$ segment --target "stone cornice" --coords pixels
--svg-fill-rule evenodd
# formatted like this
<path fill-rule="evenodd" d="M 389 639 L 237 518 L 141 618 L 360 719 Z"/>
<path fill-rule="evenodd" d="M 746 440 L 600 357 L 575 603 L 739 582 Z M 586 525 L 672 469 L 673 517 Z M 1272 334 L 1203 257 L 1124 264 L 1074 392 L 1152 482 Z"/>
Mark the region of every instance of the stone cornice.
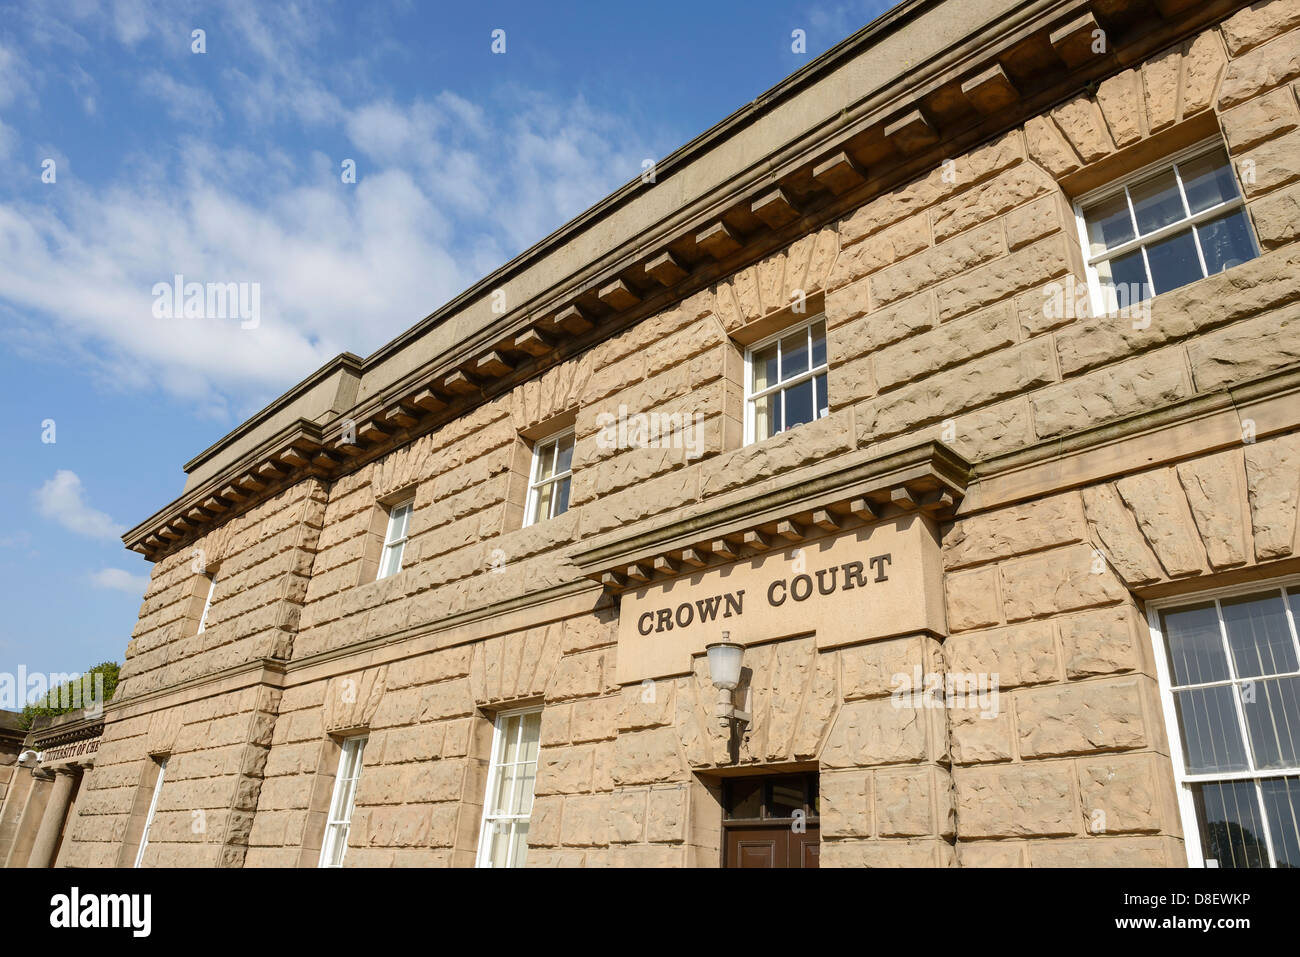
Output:
<path fill-rule="evenodd" d="M 104 726 L 104 716 L 102 712 L 92 717 L 82 716 L 73 720 L 33 728 L 30 736 L 36 750 L 43 751 L 49 748 L 92 738 L 101 734 Z"/>
<path fill-rule="evenodd" d="M 883 456 L 870 456 L 869 452 L 852 453 L 822 465 L 792 471 L 733 496 L 725 496 L 674 521 L 612 533 L 572 557 L 582 573 L 615 592 L 772 550 L 797 545 L 807 538 L 882 521 L 906 512 L 924 512 L 939 520 L 950 517 L 963 496 L 971 473 L 971 464 L 943 444 L 931 441 Z"/>
<path fill-rule="evenodd" d="M 825 118 L 810 117 L 808 127 L 721 183 L 504 314 L 472 324 L 466 313 L 513 276 L 537 264 L 651 186 L 631 183 L 462 294 L 360 364 L 362 376 L 452 318 L 469 327 L 456 343 L 318 426 L 320 433 L 270 439 L 123 536 L 127 546 L 156 561 L 213 524 L 308 474 L 334 478 L 457 417 L 471 408 L 807 234 L 887 191 L 1009 129 L 1113 73 L 1197 32 L 1246 4 L 1243 0 L 1029 0 L 919 63 L 908 73 L 863 94 L 853 105 Z M 911 0 L 862 30 L 657 165 L 657 180 L 664 185 L 727 139 L 926 13 L 945 4 L 942 0 Z M 211 459 L 287 403 L 283 398 L 194 461 Z M 1093 55 L 1088 44 L 1097 28 L 1106 31 L 1107 53 Z"/>

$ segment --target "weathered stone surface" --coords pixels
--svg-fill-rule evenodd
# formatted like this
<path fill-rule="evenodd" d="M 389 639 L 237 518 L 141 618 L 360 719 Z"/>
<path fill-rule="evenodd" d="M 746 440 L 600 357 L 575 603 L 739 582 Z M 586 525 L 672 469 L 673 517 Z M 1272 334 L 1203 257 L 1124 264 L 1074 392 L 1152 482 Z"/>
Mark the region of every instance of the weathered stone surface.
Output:
<path fill-rule="evenodd" d="M 1053 386 L 1031 396 L 1036 430 L 1040 438 L 1050 438 L 1138 412 L 1148 411 L 1184 397 L 1190 393 L 1181 361 L 1163 352 L 1157 352 Z"/>
<path fill-rule="evenodd" d="M 1072 545 L 1000 564 L 1001 589 L 1007 620 L 1014 621 L 1104 604 L 1126 597 L 1127 591 L 1108 567 L 1097 571 L 1092 548 L 1084 545 Z"/>
<path fill-rule="evenodd" d="M 1085 532 L 1082 504 L 1077 492 L 1055 496 L 958 520 L 944 537 L 945 567 L 954 569 L 998 558 L 1024 554 L 1053 546 L 1082 540 Z"/>
<path fill-rule="evenodd" d="M 1098 88 L 1096 100 L 1116 145 L 1122 148 L 1138 141 L 1143 136 L 1144 100 L 1139 70 L 1127 70 L 1102 82 Z"/>
<path fill-rule="evenodd" d="M 1251 204 L 1249 212 L 1254 224 L 1257 239 L 1264 250 L 1273 249 L 1293 243 L 1300 237 L 1300 187 L 1294 187 L 1272 194 Z"/>
<path fill-rule="evenodd" d="M 1039 339 L 976 359 L 930 378 L 860 404 L 857 409 L 861 434 L 877 441 L 1019 393 L 1055 381 L 1055 369 L 1050 341 Z"/>
<path fill-rule="evenodd" d="M 961 867 L 981 867 L 996 868 L 1023 867 L 1027 866 L 1025 857 L 1026 843 L 1011 841 L 993 841 L 969 842 L 961 841 L 957 847 L 958 859 Z"/>
<path fill-rule="evenodd" d="M 876 772 L 874 783 L 876 832 L 881 837 L 952 836 L 954 829 L 954 811 L 951 780 L 946 770 L 927 766 L 927 768 Z"/>
<path fill-rule="evenodd" d="M 957 365 L 974 358 L 1014 344 L 1018 339 L 1009 304 L 1004 303 L 943 325 L 929 332 L 914 336 L 877 352 L 873 359 L 876 387 L 884 391 Z"/>
<path fill-rule="evenodd" d="M 1300 147 L 1300 130 L 1294 130 L 1274 139 L 1263 141 L 1245 153 L 1237 156 L 1236 161 L 1247 173 L 1241 178 L 1246 197 L 1251 198 L 1270 192 L 1278 187 L 1300 179 L 1300 173 L 1291 159 Z"/>
<path fill-rule="evenodd" d="M 956 792 L 956 811 L 962 839 L 1069 835 L 1079 832 L 1075 808 L 1073 767 L 1069 761 L 969 768 L 954 768 L 953 775 Z"/>
<path fill-rule="evenodd" d="M 911 675 L 915 667 L 927 667 L 926 645 L 933 639 L 914 636 L 874 642 L 843 648 L 839 654 L 842 677 L 842 695 L 847 700 L 862 698 L 887 696 L 898 686 L 897 675 Z"/>
<path fill-rule="evenodd" d="M 837 293 L 827 294 L 827 324 L 832 329 L 856 315 L 863 316 L 831 334 L 829 344 L 831 365 L 870 353 L 880 348 L 933 328 L 937 321 L 933 296 L 927 293 L 866 314 L 865 294 L 861 312 L 855 312 L 856 306 L 844 307 L 844 298 L 859 288 L 860 284 Z"/>
<path fill-rule="evenodd" d="M 1161 576 L 1161 567 L 1137 527 L 1136 520 L 1124 505 L 1113 485 L 1104 484 L 1083 489 L 1083 498 L 1089 526 L 1104 551 L 1105 557 L 1128 584 L 1135 584 L 1158 580 Z M 1100 573 L 1100 567 L 1094 567 L 1094 572 Z M 1094 562 L 1101 553 L 1094 554 Z"/>
<path fill-rule="evenodd" d="M 895 840 L 857 841 L 845 840 L 823 843 L 821 850 L 820 866 L 847 868 L 887 868 L 956 867 L 956 858 L 952 845 L 941 839 Z"/>
<path fill-rule="evenodd" d="M 658 787 L 650 789 L 649 796 L 647 827 L 647 837 L 649 841 L 661 843 L 678 842 L 685 840 L 689 793 L 687 785 L 680 785 L 668 788 Z"/>
<path fill-rule="evenodd" d="M 1236 324 L 1206 335 L 1187 345 L 1197 391 L 1207 391 L 1253 378 L 1300 361 L 1300 304 L 1289 307 Z"/>
<path fill-rule="evenodd" d="M 1062 204 L 1059 195 L 1049 195 L 1025 204 L 1007 214 L 1004 219 L 1010 249 L 1015 250 L 1061 229 L 1066 226 L 1066 221 L 1062 215 Z"/>
<path fill-rule="evenodd" d="M 1000 623 L 1002 619 L 1001 603 L 999 597 L 997 568 L 990 568 L 945 575 L 945 584 L 948 628 L 954 632 L 985 627 Z"/>
<path fill-rule="evenodd" d="M 708 497 L 776 475 L 788 470 L 816 462 L 828 456 L 849 450 L 854 446 L 855 436 L 849 414 L 841 411 L 729 453 L 711 458 L 702 464 L 701 496 Z"/>
<path fill-rule="evenodd" d="M 1136 518 L 1139 528 L 1169 576 L 1175 577 L 1203 572 L 1206 566 L 1205 554 L 1194 526 L 1189 508 L 1173 469 L 1159 469 L 1120 478 L 1114 485 Z"/>
<path fill-rule="evenodd" d="M 613 774 L 614 785 L 647 784 L 681 780 L 686 777 L 685 765 L 678 744 L 678 731 L 670 726 L 646 731 L 620 733 L 615 744 Z"/>
<path fill-rule="evenodd" d="M 1030 621 L 1004 628 L 953 635 L 944 644 L 945 656 L 951 671 L 981 675 L 998 675 L 999 686 L 1003 690 L 1025 685 L 1056 681 L 1060 676 L 1054 635 L 1051 621 Z"/>
<path fill-rule="evenodd" d="M 1115 755 L 1102 760 L 1079 761 L 1078 768 L 1084 832 L 1093 835 L 1132 833 L 1156 833 L 1166 827 L 1166 815 L 1172 808 L 1172 780 L 1167 772 L 1168 764 L 1159 757 L 1149 754 Z"/>
<path fill-rule="evenodd" d="M 1020 164 L 934 208 L 931 212 L 935 241 L 941 243 L 953 236 L 972 227 L 991 223 L 998 217 L 1055 188 L 1053 181 L 1037 167 L 1029 164 Z"/>
<path fill-rule="evenodd" d="M 1065 238 L 1058 234 L 1018 250 L 1007 256 L 963 273 L 939 285 L 936 290 L 939 306 L 939 320 L 945 321 L 985 305 L 991 304 L 1014 294 L 1040 285 L 1070 271 L 1071 261 Z"/>
<path fill-rule="evenodd" d="M 609 843 L 638 843 L 644 840 L 647 811 L 648 789 L 617 789 L 611 793 L 609 803 Z"/>
<path fill-rule="evenodd" d="M 1183 65 L 1181 101 L 1181 111 L 1183 120 L 1211 107 L 1216 89 L 1227 59 L 1219 39 L 1213 31 L 1206 31 L 1197 36 L 1188 46 Z"/>
<path fill-rule="evenodd" d="M 1223 21 L 1221 30 L 1230 55 L 1235 57 L 1264 43 L 1276 36 L 1300 26 L 1300 3 L 1295 0 L 1260 0 Z"/>
<path fill-rule="evenodd" d="M 1232 567 L 1244 563 L 1248 556 L 1246 532 L 1249 520 L 1242 507 L 1245 500 L 1243 461 L 1240 450 L 1229 451 L 1181 463 L 1177 467 L 1177 475 L 1211 566 L 1216 569 Z"/>
<path fill-rule="evenodd" d="M 1170 125 L 1178 118 L 1178 107 L 1179 78 L 1182 64 L 1182 50 L 1175 48 L 1145 62 L 1142 67 L 1142 73 L 1149 130 L 1154 133 Z"/>
<path fill-rule="evenodd" d="M 1126 604 L 1057 619 L 1067 676 L 1077 678 L 1136 670 L 1141 667 L 1142 657 L 1138 645 L 1142 637 L 1136 628 L 1134 608 Z"/>
<path fill-rule="evenodd" d="M 1294 129 L 1300 124 L 1300 116 L 1294 96 L 1289 88 L 1282 88 L 1247 102 L 1222 114 L 1221 121 L 1231 152 L 1240 153 L 1262 142 Z"/>
<path fill-rule="evenodd" d="M 1020 754 L 1024 757 L 1047 757 L 1142 747 L 1149 741 L 1144 721 L 1139 682 L 1146 678 L 1125 678 L 1028 689 L 1017 692 L 1015 698 Z"/>
<path fill-rule="evenodd" d="M 965 765 L 1011 760 L 1014 756 L 1012 717 L 1009 708 L 1000 708 L 997 714 L 985 713 L 975 709 L 955 709 L 950 712 L 951 753 L 954 764 Z"/>
<path fill-rule="evenodd" d="M 899 262 L 929 247 L 930 241 L 930 228 L 923 213 L 888 229 L 842 251 L 827 282 L 827 288 L 833 290 Z"/>
<path fill-rule="evenodd" d="M 1145 838 L 1121 837 L 1098 837 L 1083 841 L 1059 841 L 1037 842 L 1027 846 L 1031 865 L 1037 868 L 1079 868 L 1160 867 L 1177 866 L 1182 862 L 1172 857 L 1168 839 L 1151 837 Z"/>
<path fill-rule="evenodd" d="M 1100 110 L 1095 102 L 1086 96 L 1079 96 L 1052 111 L 1051 115 L 1084 163 L 1091 163 L 1103 158 L 1115 150 L 1115 145 L 1109 135 Z"/>
<path fill-rule="evenodd" d="M 994 222 L 958 236 L 872 276 L 870 283 L 873 304 L 885 305 L 913 294 L 929 286 L 965 272 L 1004 253 L 1005 245 L 1000 224 Z"/>
<path fill-rule="evenodd" d="M 873 699 L 847 703 L 840 711 L 823 751 L 820 764 L 827 768 L 843 768 L 906 763 L 925 760 L 930 750 L 927 729 L 934 712 L 912 707 L 898 707 L 893 699 Z"/>
<path fill-rule="evenodd" d="M 1247 491 L 1253 529 L 1255 558 L 1262 561 L 1292 555 L 1295 542 L 1298 476 L 1300 472 L 1300 433 L 1244 446 Z"/>
<path fill-rule="evenodd" d="M 821 834 L 823 838 L 832 839 L 844 837 L 870 837 L 873 833 L 873 817 L 872 774 L 866 771 L 854 771 L 834 772 L 826 771 L 819 776 L 819 787 L 821 806 Z"/>
<path fill-rule="evenodd" d="M 1281 85 L 1300 75 L 1300 31 L 1293 31 L 1230 61 L 1219 89 L 1219 109 L 1232 107 L 1260 93 Z"/>
<path fill-rule="evenodd" d="M 554 793 L 578 793 L 590 791 L 592 786 L 594 748 L 590 744 L 576 747 L 542 748 L 539 752 L 535 793 L 539 795 Z"/>
<path fill-rule="evenodd" d="M 1046 117 L 1032 117 L 1025 125 L 1025 132 L 1029 155 L 1037 163 L 1058 179 L 1080 168 L 1081 164 L 1077 155 L 1052 121 Z"/>

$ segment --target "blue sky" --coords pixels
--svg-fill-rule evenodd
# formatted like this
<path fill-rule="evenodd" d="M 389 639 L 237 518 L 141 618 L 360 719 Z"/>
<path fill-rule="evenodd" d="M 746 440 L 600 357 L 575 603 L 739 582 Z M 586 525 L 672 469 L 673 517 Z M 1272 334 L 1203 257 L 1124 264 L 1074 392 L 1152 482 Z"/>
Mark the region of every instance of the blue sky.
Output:
<path fill-rule="evenodd" d="M 121 545 L 118 535 L 180 494 L 183 463 L 341 350 L 365 355 L 640 172 L 642 160 L 667 155 L 889 8 L 886 0 L 612 3 L 223 3 L 66 1 L 0 5 L 0 433 L 7 463 L 0 471 L 0 672 L 78 671 L 105 659 L 121 660 L 138 612 L 150 565 Z M 152 286 L 179 273 L 192 280 L 259 283 L 261 314 L 257 329 L 242 329 L 238 320 L 156 318 Z M 791 51 L 794 29 L 806 31 L 806 54 Z M 356 162 L 356 183 L 340 181 L 345 159 Z M 490 50 L 495 29 L 505 30 L 505 54 Z M 193 30 L 203 29 L 206 52 L 193 53 Z"/>

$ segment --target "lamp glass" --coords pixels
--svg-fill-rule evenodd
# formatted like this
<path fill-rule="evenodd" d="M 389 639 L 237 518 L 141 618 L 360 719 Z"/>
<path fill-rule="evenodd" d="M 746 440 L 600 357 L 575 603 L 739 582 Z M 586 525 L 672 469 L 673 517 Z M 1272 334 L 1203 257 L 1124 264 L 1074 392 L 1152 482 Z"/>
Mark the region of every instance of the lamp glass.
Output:
<path fill-rule="evenodd" d="M 711 679 L 715 687 L 725 690 L 734 690 L 739 683 L 744 650 L 744 646 L 730 641 L 725 641 L 706 645 L 706 651 Z"/>

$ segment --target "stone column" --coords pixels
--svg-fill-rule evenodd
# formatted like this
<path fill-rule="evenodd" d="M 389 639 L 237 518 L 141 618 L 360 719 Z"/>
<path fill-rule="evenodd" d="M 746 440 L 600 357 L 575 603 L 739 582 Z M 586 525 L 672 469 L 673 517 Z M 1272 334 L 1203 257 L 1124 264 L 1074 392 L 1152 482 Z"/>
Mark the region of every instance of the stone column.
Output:
<path fill-rule="evenodd" d="M 55 853 L 59 843 L 76 782 L 77 772 L 71 768 L 55 770 L 55 780 L 27 864 L 28 868 L 47 868 L 52 866 Z"/>

